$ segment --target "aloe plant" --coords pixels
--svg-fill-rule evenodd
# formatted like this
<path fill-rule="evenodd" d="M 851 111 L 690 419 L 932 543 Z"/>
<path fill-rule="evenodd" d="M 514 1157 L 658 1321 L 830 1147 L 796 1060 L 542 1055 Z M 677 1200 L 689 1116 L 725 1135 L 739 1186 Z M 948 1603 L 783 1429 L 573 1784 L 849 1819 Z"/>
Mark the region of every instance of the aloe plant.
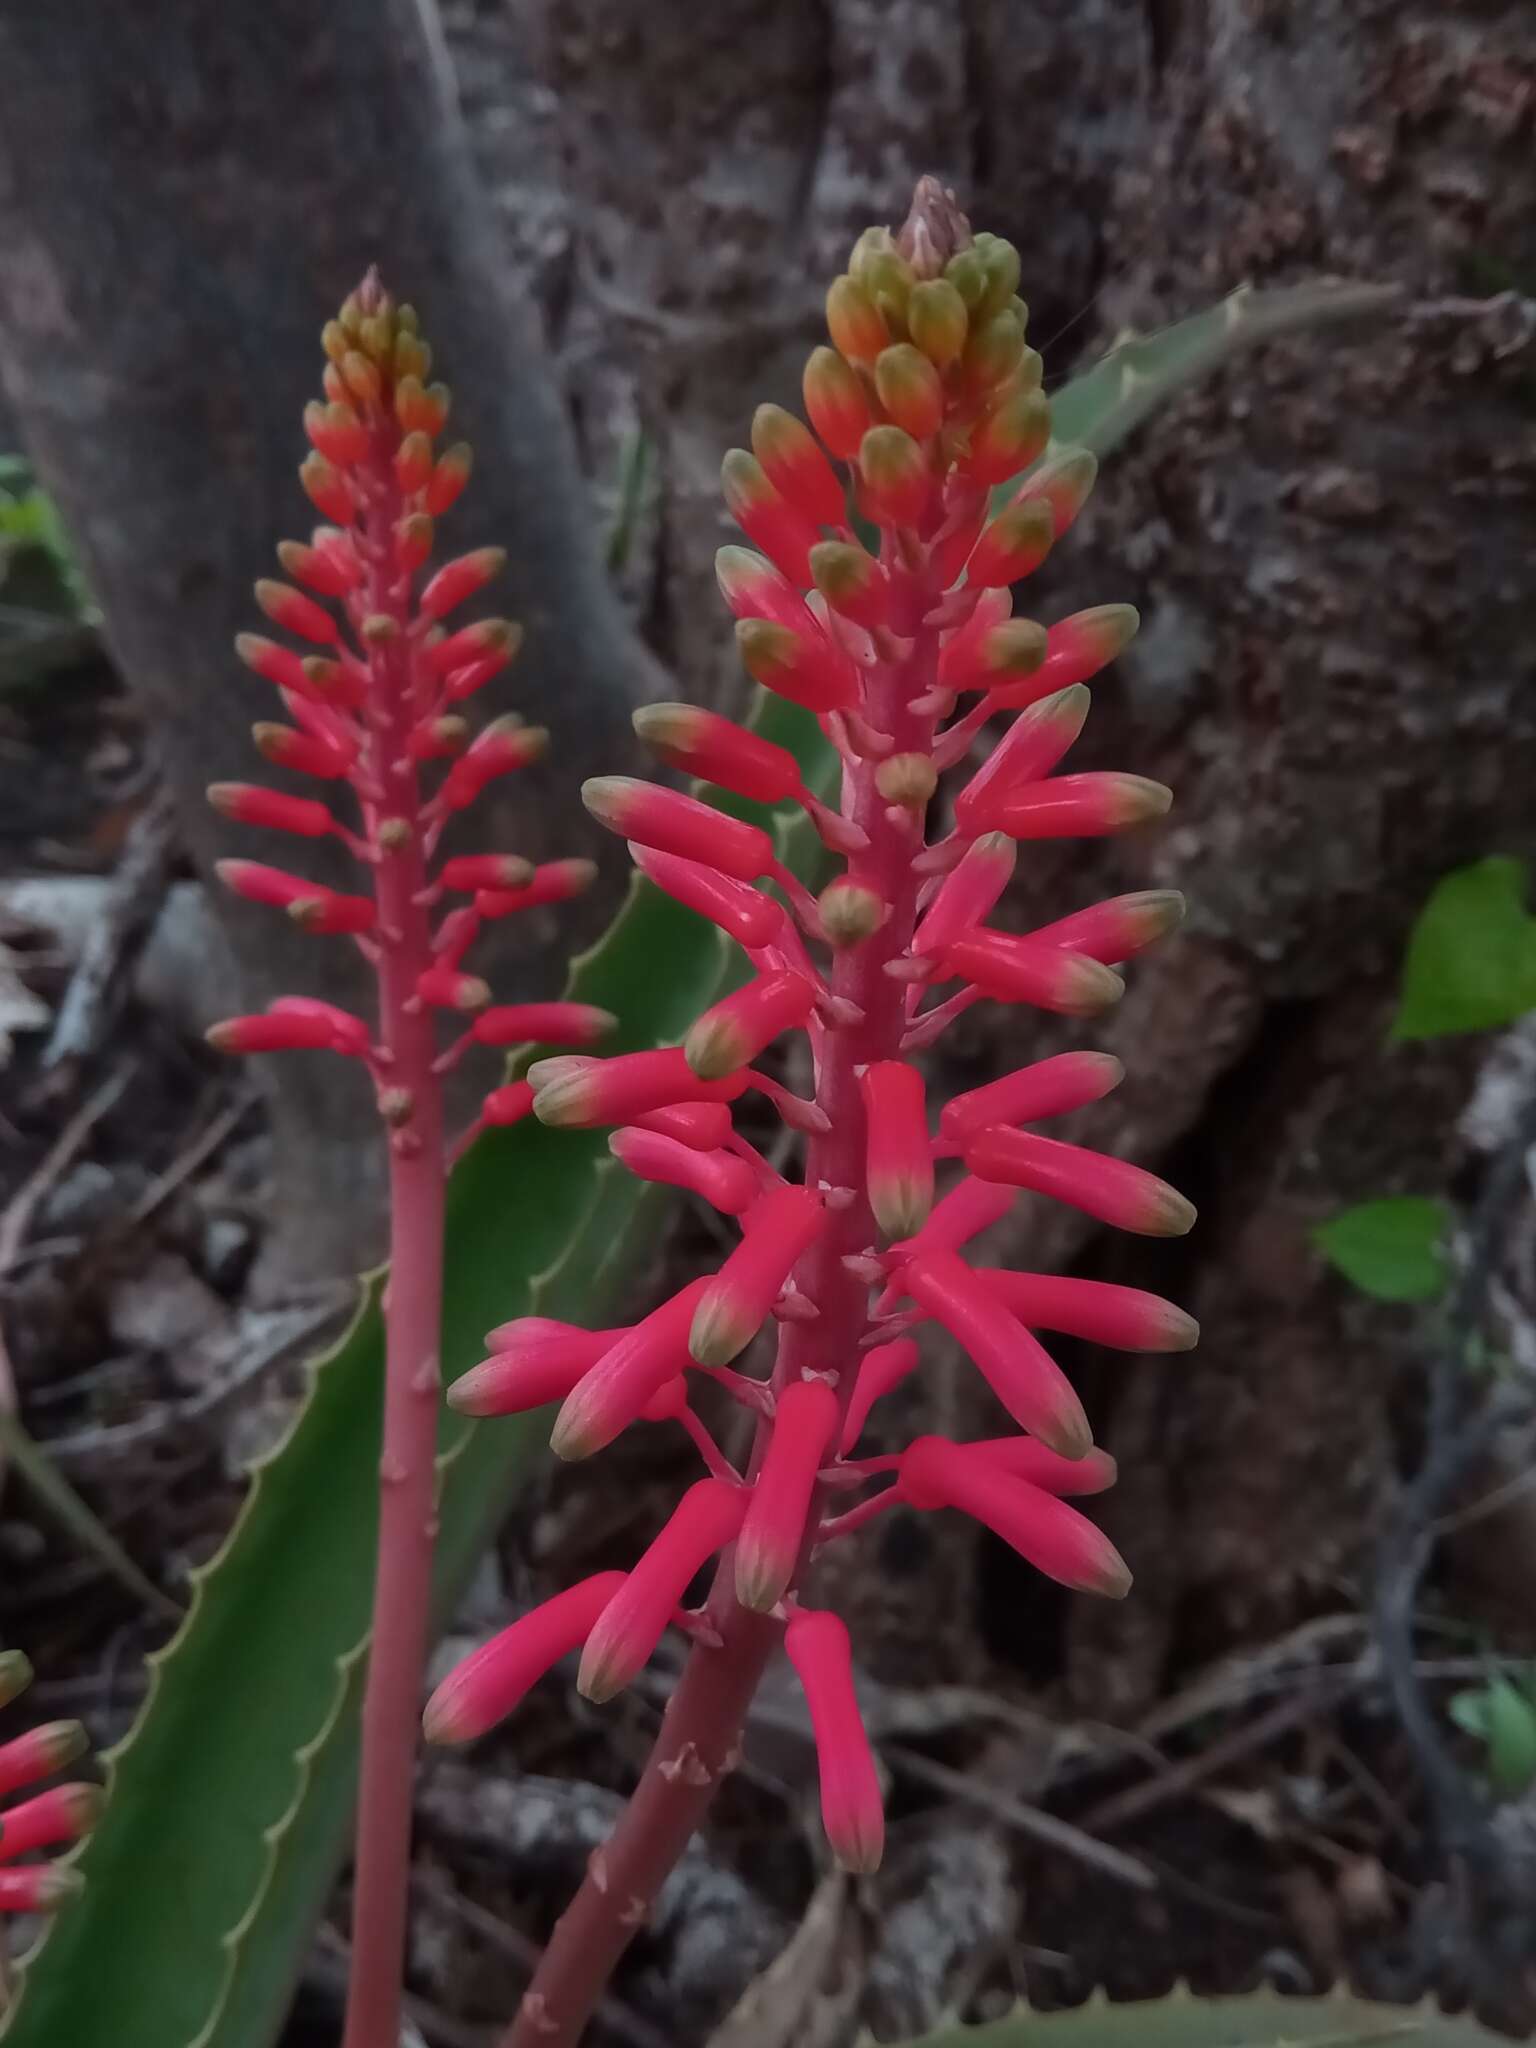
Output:
<path fill-rule="evenodd" d="M 1098 1993 L 1080 2008 L 1041 2014 L 1020 2008 L 1007 2018 L 973 2027 L 950 2025 L 905 2044 L 902 2048 L 1298 2048 L 1306 2042 L 1317 2048 L 1372 2048 L 1372 2044 L 1400 2044 L 1400 2048 L 1476 2048 L 1499 2039 L 1468 2016 L 1447 2016 L 1432 2004 L 1396 2008 L 1364 2001 L 1341 1989 L 1322 1997 L 1291 1997 L 1264 1990 L 1240 1997 L 1200 1998 L 1182 1986 L 1166 1998 L 1115 2003 Z M 860 2048 L 875 2048 L 867 2036 Z"/>
<path fill-rule="evenodd" d="M 381 1415 L 383 1331 L 376 1275 L 349 1336 L 311 1371 L 308 1393 L 282 1446 L 254 1473 L 249 1496 L 218 1558 L 194 1576 L 192 1607 L 174 1640 L 152 1663 L 150 1689 L 133 1729 L 108 1759 L 108 1807 L 77 1867 L 89 1883 L 28 1963 L 2 2033 L 17 2048 L 265 2048 L 276 2035 L 314 1921 L 341 1860 L 356 1779 L 359 1706 L 373 1556 L 370 1517 Z M 524 1124 L 482 1135 L 454 1172 L 448 1197 L 442 1363 L 448 1381 L 476 1359 L 485 1327 L 512 1314 L 603 1316 L 659 1225 L 660 1198 L 620 1173 L 600 1140 Z M 720 935 L 641 882 L 602 943 L 575 965 L 567 997 L 617 1012 L 619 1050 L 674 1043 L 733 976 Z M 1123 439 L 1156 404 L 1251 340 L 1343 310 L 1331 287 L 1308 305 L 1289 294 L 1270 323 L 1232 316 L 1232 302 L 1164 332 L 1135 359 L 1136 390 L 1129 392 L 1124 349 L 1054 395 L 1057 430 L 1103 453 Z M 433 1611 L 444 1618 L 536 1454 L 532 1422 L 473 1437 L 457 1416 L 439 1421 L 440 1520 Z M 754 729 L 794 752 L 808 788 L 827 790 L 836 758 L 810 718 L 781 703 L 767 703 Z M 781 860 L 803 876 L 816 851 L 803 821 L 727 801 L 722 807 L 770 825 Z"/>

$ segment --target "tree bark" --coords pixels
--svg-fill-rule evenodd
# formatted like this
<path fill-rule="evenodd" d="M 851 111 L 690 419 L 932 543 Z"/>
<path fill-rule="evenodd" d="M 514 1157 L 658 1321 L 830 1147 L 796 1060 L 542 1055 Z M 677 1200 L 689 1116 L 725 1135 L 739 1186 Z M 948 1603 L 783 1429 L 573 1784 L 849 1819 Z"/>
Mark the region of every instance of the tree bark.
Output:
<path fill-rule="evenodd" d="M 555 728 L 551 763 L 494 808 L 494 844 L 538 851 L 552 809 L 567 851 L 586 840 L 572 797 L 581 776 L 624 757 L 629 703 L 657 692 L 656 675 L 606 584 L 562 406 L 514 279 L 509 286 L 471 170 L 431 0 L 342 0 L 320 9 L 297 0 L 236 0 L 212 9 L 163 0 L 126 10 L 98 0 L 79 9 L 9 9 L 0 24 L 6 119 L 0 126 L 0 369 L 40 475 L 63 509 L 125 675 L 146 704 L 197 864 L 264 849 L 206 811 L 207 782 L 251 774 L 246 723 L 272 714 L 271 689 L 238 667 L 229 645 L 236 630 L 258 624 L 248 592 L 277 539 L 312 517 L 296 481 L 302 404 L 319 389 L 319 327 L 375 260 L 395 294 L 416 304 L 455 395 L 455 427 L 476 446 L 478 473 L 444 540 L 505 542 L 509 572 L 495 595 L 528 634 L 504 700 Z M 357 1260 L 373 1124 L 364 1097 L 325 1062 L 287 1061 L 269 1076 L 279 1144 L 281 1265 L 287 1277 L 333 1272 Z M 225 906 L 254 1003 L 288 988 L 351 996 L 335 983 L 342 949 L 312 947 L 279 918 Z M 571 927 L 549 925 L 500 967 L 506 995 L 555 976 Z"/>

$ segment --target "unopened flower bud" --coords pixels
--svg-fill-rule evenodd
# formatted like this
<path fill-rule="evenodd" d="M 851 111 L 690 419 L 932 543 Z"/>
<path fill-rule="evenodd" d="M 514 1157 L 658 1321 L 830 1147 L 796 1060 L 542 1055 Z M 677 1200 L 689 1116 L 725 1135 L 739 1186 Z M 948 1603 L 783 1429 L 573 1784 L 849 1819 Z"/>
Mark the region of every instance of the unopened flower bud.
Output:
<path fill-rule="evenodd" d="M 855 460 L 864 434 L 875 421 L 866 391 L 856 372 L 832 349 L 818 346 L 809 358 L 803 378 L 802 390 L 808 414 L 817 435 L 835 457 L 844 460 Z"/>
<path fill-rule="evenodd" d="M 925 753 L 912 752 L 889 755 L 878 764 L 875 774 L 876 789 L 888 802 L 916 810 L 922 809 L 934 794 L 938 778 L 936 766 L 931 756 Z"/>
<path fill-rule="evenodd" d="M 692 1319 L 687 1348 L 699 1365 L 727 1365 L 742 1351 L 765 1322 L 795 1263 L 825 1227 L 825 1209 L 817 1196 L 803 1187 L 785 1186 L 771 1190 L 746 1217 L 744 1238 L 706 1285 Z"/>
<path fill-rule="evenodd" d="M 1055 529 L 1051 506 L 1042 497 L 1006 506 L 984 529 L 966 564 L 967 579 L 980 586 L 1011 584 L 1032 573 L 1044 560 L 1053 544 Z"/>
<path fill-rule="evenodd" d="M 881 1230 L 892 1240 L 906 1240 L 921 1230 L 933 1207 L 934 1177 L 932 1149 L 927 1127 L 926 1094 L 922 1076 L 915 1067 L 901 1060 L 873 1062 L 859 1077 L 866 1115 L 866 1176 L 871 1209 Z"/>
<path fill-rule="evenodd" d="M 457 443 L 445 451 L 437 461 L 425 489 L 424 509 L 434 517 L 440 517 L 458 500 L 467 485 L 472 469 L 472 450 L 468 443 Z"/>
<path fill-rule="evenodd" d="M 588 1577 L 520 1617 L 460 1663 L 436 1689 L 427 1703 L 422 1722 L 424 1739 L 435 1744 L 460 1744 L 477 1738 L 512 1713 L 535 1684 L 563 1657 L 583 1645 L 601 1612 L 626 1579 L 622 1571 L 605 1571 Z"/>
<path fill-rule="evenodd" d="M 578 1691 L 595 1702 L 604 1702 L 628 1685 L 649 1659 L 695 1573 L 714 1554 L 733 1539 L 746 1508 L 745 1491 L 713 1478 L 697 1482 L 683 1497 L 673 1515 L 608 1602 L 587 1639 L 577 1679 Z"/>
<path fill-rule="evenodd" d="M 916 284 L 908 298 L 907 323 L 913 344 L 941 371 L 961 356 L 969 329 L 965 301 L 948 279 L 933 279 Z"/>
<path fill-rule="evenodd" d="M 841 1867 L 859 1875 L 877 1870 L 884 1852 L 884 1819 L 878 1772 L 857 1705 L 848 1632 L 839 1618 L 830 1612 L 803 1610 L 793 1616 L 785 1632 L 784 1648 L 805 1693 L 817 1750 L 822 1818 L 829 1844 Z"/>
<path fill-rule="evenodd" d="M 792 753 L 714 713 L 686 703 L 659 703 L 639 707 L 631 717 L 637 735 L 666 762 L 751 800 L 772 804 L 794 798 L 801 790 L 800 768 Z"/>
<path fill-rule="evenodd" d="M 1050 441 L 1051 409 L 1043 391 L 1025 388 L 1003 397 L 973 430 L 966 470 L 977 483 L 990 487 L 1002 482 L 1037 460 Z"/>
<path fill-rule="evenodd" d="M 826 313 L 828 328 L 834 346 L 842 357 L 850 363 L 872 364 L 891 338 L 885 318 L 868 292 L 850 276 L 844 275 L 834 281 L 827 294 Z"/>
<path fill-rule="evenodd" d="M 861 507 L 878 524 L 916 527 L 922 520 L 932 498 L 933 480 L 926 457 L 917 441 L 899 425 L 882 425 L 871 428 L 862 441 L 859 458 Z M 883 622 L 884 609 L 872 622 Z M 826 543 L 833 548 L 847 544 Z M 818 586 L 826 589 L 818 575 Z"/>
<path fill-rule="evenodd" d="M 753 417 L 751 439 L 753 452 L 766 476 L 777 492 L 815 525 L 840 525 L 846 516 L 845 491 L 815 438 L 797 418 L 777 405 L 760 405 Z"/>
<path fill-rule="evenodd" d="M 900 343 L 883 350 L 875 364 L 875 384 L 880 401 L 894 423 L 919 442 L 936 433 L 944 417 L 945 403 L 942 381 L 930 358 L 913 343 Z"/>
<path fill-rule="evenodd" d="M 810 567 L 817 587 L 833 609 L 870 630 L 888 623 L 890 598 L 889 585 L 880 563 L 861 546 L 854 542 L 822 541 L 810 550 Z"/>
<path fill-rule="evenodd" d="M 1187 1234 L 1197 1217 L 1194 1206 L 1168 1184 L 1134 1164 L 1029 1132 L 990 1127 L 978 1132 L 966 1142 L 965 1157 L 968 1168 L 983 1178 L 1049 1195 L 1115 1228 L 1143 1235 L 1176 1236 Z"/>
<path fill-rule="evenodd" d="M 771 838 L 760 828 L 729 817 L 689 796 L 632 778 L 613 776 L 589 779 L 582 787 L 582 800 L 589 812 L 601 823 L 625 838 L 714 867 L 738 880 L 747 882 L 774 871 L 776 856 Z"/>
<path fill-rule="evenodd" d="M 846 656 L 818 631 L 802 634 L 765 618 L 741 618 L 736 625 L 736 637 L 745 667 L 755 680 L 774 693 L 818 713 L 853 707 L 858 702 L 859 688 L 856 671 Z"/>
<path fill-rule="evenodd" d="M 830 945 L 840 950 L 862 943 L 880 929 L 889 911 L 887 902 L 870 887 L 849 877 L 838 877 L 825 888 L 818 899 L 818 913 L 822 929 Z"/>
<path fill-rule="evenodd" d="M 810 582 L 808 555 L 819 536 L 816 523 L 772 485 L 756 457 L 740 449 L 728 450 L 722 464 L 722 488 L 727 509 L 751 541 L 794 584 L 804 587 Z"/>
<path fill-rule="evenodd" d="M 806 1525 L 818 1473 L 838 1422 L 838 1397 L 823 1380 L 796 1380 L 778 1396 L 771 1435 L 751 1493 L 735 1550 L 735 1592 L 740 1605 L 758 1612 L 771 1613 L 788 1591 L 805 1541 Z"/>
<path fill-rule="evenodd" d="M 814 1002 L 814 987 L 805 976 L 790 969 L 759 976 L 705 1011 L 688 1030 L 682 1047 L 691 1070 L 705 1080 L 719 1079 L 751 1063 L 782 1032 L 805 1023 Z"/>

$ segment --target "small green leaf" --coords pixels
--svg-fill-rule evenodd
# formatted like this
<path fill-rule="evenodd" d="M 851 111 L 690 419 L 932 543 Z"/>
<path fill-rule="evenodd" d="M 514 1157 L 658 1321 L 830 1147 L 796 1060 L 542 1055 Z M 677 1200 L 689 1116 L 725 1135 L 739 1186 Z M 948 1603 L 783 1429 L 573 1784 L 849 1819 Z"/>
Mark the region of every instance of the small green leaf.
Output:
<path fill-rule="evenodd" d="M 1507 1677 L 1497 1676 L 1486 1687 L 1486 1730 L 1488 1775 L 1496 1792 L 1511 1797 L 1521 1794 L 1536 1778 L 1536 1703 Z"/>
<path fill-rule="evenodd" d="M 1408 945 L 1399 1008 L 1390 1033 L 1394 1040 L 1420 1039 L 1505 1026 L 1536 1005 L 1536 921 L 1526 909 L 1524 863 L 1505 857 L 1492 856 L 1447 875 L 1434 889 L 1412 932 Z"/>
<path fill-rule="evenodd" d="M 1312 1232 L 1313 1240 L 1330 1262 L 1361 1291 L 1383 1301 L 1420 1302 L 1436 1298 L 1446 1286 L 1447 1270 L 1443 1246 L 1450 1218 L 1445 1205 L 1436 1199 L 1417 1196 L 1396 1196 L 1365 1202 L 1344 1211 Z"/>

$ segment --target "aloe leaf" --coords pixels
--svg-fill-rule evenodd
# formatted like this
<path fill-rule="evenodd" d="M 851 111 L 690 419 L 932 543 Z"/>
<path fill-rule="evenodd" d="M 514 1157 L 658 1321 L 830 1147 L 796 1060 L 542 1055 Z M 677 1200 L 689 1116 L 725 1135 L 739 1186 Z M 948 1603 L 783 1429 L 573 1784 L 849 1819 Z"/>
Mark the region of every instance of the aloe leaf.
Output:
<path fill-rule="evenodd" d="M 351 1331 L 311 1371 L 309 1391 L 284 1443 L 258 1467 L 236 1524 L 218 1557 L 194 1576 L 192 1603 L 178 1636 L 151 1661 L 150 1689 L 133 1729 L 107 1760 L 109 1796 L 103 1820 L 77 1859 L 88 1885 L 29 1961 L 2 2037 L 18 2048 L 265 2048 L 277 2034 L 310 1933 L 343 1857 L 356 1775 L 358 1718 L 371 1582 L 383 1336 L 375 1275 Z M 601 1322 L 665 1211 L 661 1198 L 616 1167 L 603 1134 L 550 1131 L 531 1121 L 479 1140 L 455 1172 L 450 1190 L 442 1358 L 448 1381 L 477 1361 L 490 1324 L 529 1311 Z M 568 994 L 619 1014 L 618 1049 L 675 1041 L 723 986 L 733 962 L 719 932 L 636 878 L 626 905 L 598 945 L 573 965 Z M 442 1490 L 438 1613 L 445 1616 L 542 1445 L 539 1417 L 476 1427 L 444 1409 L 440 1438 Z M 808 716 L 771 699 L 762 705 L 758 729 L 800 754 L 807 776 L 824 787 L 831 755 Z M 807 847 L 789 815 L 771 818 L 786 857 L 803 862 Z"/>
<path fill-rule="evenodd" d="M 1119 446 L 1151 413 L 1247 348 L 1291 334 L 1384 313 L 1401 300 L 1398 286 L 1320 282 L 1261 290 L 1242 286 L 1211 308 L 1148 334 L 1125 333 L 1101 358 L 1051 392 L 1052 440 L 1039 462 L 1068 446 L 1086 448 L 1101 456 Z M 1019 487 L 1016 477 L 993 492 L 993 506 L 1002 506 Z"/>
<path fill-rule="evenodd" d="M 1266 1990 L 1240 1997 L 1203 1999 L 1181 1987 L 1164 1999 L 1113 2004 L 1098 1993 L 1082 2007 L 1038 2015 L 1021 2008 L 1005 2019 L 971 2028 L 951 2025 L 906 2044 L 903 2048 L 1301 2048 L 1373 2048 L 1398 2043 L 1400 2048 L 1477 2048 L 1498 2038 L 1468 2017 L 1449 2017 L 1430 2004 L 1407 2008 L 1367 2003 L 1342 1990 L 1314 1998 L 1288 1997 Z"/>
<path fill-rule="evenodd" d="M 1206 311 L 1146 335 L 1126 334 L 1090 369 L 1072 379 L 1052 395 L 1053 442 L 1087 447 L 1100 454 L 1120 444 L 1151 412 L 1244 349 L 1290 334 L 1386 311 L 1401 299 L 1397 286 L 1322 282 L 1261 290 L 1243 286 Z"/>

